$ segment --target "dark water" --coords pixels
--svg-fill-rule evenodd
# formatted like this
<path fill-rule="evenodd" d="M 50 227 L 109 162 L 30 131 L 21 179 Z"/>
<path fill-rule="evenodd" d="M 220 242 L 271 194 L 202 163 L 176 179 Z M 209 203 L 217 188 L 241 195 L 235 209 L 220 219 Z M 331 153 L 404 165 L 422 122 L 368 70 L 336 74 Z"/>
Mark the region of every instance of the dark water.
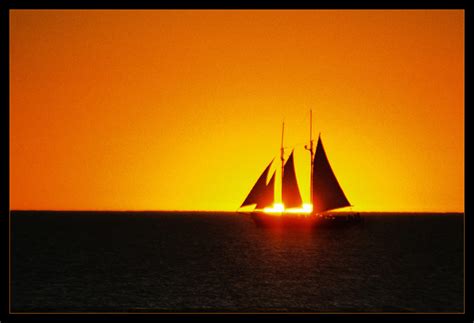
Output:
<path fill-rule="evenodd" d="M 463 215 L 367 215 L 363 225 L 343 229 L 283 230 L 257 228 L 248 216 L 229 214 L 205 213 L 121 213 L 12 212 L 12 312 L 187 312 L 413 312 L 463 312 L 464 306 Z"/>

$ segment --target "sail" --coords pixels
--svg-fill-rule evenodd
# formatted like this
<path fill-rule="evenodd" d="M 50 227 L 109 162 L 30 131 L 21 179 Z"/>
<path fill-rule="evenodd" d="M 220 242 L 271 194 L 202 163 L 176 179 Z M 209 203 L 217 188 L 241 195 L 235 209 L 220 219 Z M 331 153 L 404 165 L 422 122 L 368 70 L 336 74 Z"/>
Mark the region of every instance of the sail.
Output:
<path fill-rule="evenodd" d="M 321 212 L 347 206 L 351 206 L 338 182 L 328 160 L 320 136 L 319 138 L 314 159 L 313 174 L 313 197 L 312 195 L 313 212 Z"/>
<path fill-rule="evenodd" d="M 253 204 L 257 204 L 257 207 L 262 208 L 273 204 L 274 179 L 274 174 L 268 185 L 266 183 L 267 176 L 271 165 L 273 161 L 273 159 L 268 165 L 260 176 L 255 184 L 242 204 L 241 207 Z"/>
<path fill-rule="evenodd" d="M 286 208 L 302 207 L 302 199 L 299 190 L 296 177 L 294 163 L 293 150 L 284 166 L 282 181 L 282 200 L 285 207 Z"/>
<path fill-rule="evenodd" d="M 263 208 L 272 206 L 274 203 L 274 194 L 275 172 L 274 172 L 269 182 L 266 186 L 262 193 L 257 202 L 256 208 L 259 209 L 263 209 Z"/>

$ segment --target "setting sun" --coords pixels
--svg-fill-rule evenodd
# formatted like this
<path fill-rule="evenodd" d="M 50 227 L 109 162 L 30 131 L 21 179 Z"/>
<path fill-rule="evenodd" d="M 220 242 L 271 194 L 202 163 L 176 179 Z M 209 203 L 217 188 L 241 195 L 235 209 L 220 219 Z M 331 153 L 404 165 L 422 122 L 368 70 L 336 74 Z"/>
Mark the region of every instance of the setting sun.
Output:
<path fill-rule="evenodd" d="M 312 205 L 307 203 L 303 204 L 304 205 L 300 208 L 295 208 L 285 209 L 284 205 L 281 203 L 276 203 L 271 207 L 267 207 L 262 210 L 266 213 L 279 213 L 277 214 L 286 213 L 306 214 L 310 214 L 312 211 Z"/>

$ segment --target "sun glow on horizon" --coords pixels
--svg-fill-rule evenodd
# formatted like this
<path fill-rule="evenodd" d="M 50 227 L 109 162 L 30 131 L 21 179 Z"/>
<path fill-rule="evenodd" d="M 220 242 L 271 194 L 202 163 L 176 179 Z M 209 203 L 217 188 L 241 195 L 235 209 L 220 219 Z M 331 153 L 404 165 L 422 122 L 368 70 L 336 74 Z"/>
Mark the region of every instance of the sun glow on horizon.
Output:
<path fill-rule="evenodd" d="M 313 208 L 312 204 L 308 203 L 303 203 L 302 207 L 298 208 L 290 208 L 286 209 L 283 203 L 274 203 L 273 207 L 268 207 L 263 210 L 266 213 L 279 213 L 277 214 L 287 213 L 309 214 L 311 213 Z"/>
<path fill-rule="evenodd" d="M 284 212 L 285 209 L 284 204 L 280 203 L 274 203 L 272 207 L 267 207 L 262 210 L 266 213 L 280 213 Z"/>

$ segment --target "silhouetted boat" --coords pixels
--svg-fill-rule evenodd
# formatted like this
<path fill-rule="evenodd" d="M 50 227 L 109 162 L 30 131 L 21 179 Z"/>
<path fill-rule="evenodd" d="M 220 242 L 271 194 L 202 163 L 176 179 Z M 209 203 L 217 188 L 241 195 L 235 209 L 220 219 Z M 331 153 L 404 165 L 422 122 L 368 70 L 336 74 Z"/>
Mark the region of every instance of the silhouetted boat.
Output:
<path fill-rule="evenodd" d="M 322 143 L 321 136 L 319 135 L 315 154 L 313 148 L 311 112 L 310 113 L 310 144 L 304 147 L 311 153 L 311 170 L 310 187 L 311 205 L 304 205 L 300 193 L 297 182 L 294 164 L 293 149 L 285 162 L 283 142 L 284 124 L 283 124 L 280 156 L 281 162 L 281 197 L 282 203 L 275 203 L 275 170 L 267 184 L 268 176 L 273 160 L 268 165 L 260 176 L 257 181 L 240 207 L 255 205 L 255 209 L 250 214 L 257 225 L 266 226 L 286 226 L 299 225 L 310 226 L 314 225 L 323 226 L 345 226 L 362 222 L 359 213 L 343 213 L 337 214 L 328 212 L 337 209 L 352 206 L 348 200 L 337 179 L 330 165 Z"/>

